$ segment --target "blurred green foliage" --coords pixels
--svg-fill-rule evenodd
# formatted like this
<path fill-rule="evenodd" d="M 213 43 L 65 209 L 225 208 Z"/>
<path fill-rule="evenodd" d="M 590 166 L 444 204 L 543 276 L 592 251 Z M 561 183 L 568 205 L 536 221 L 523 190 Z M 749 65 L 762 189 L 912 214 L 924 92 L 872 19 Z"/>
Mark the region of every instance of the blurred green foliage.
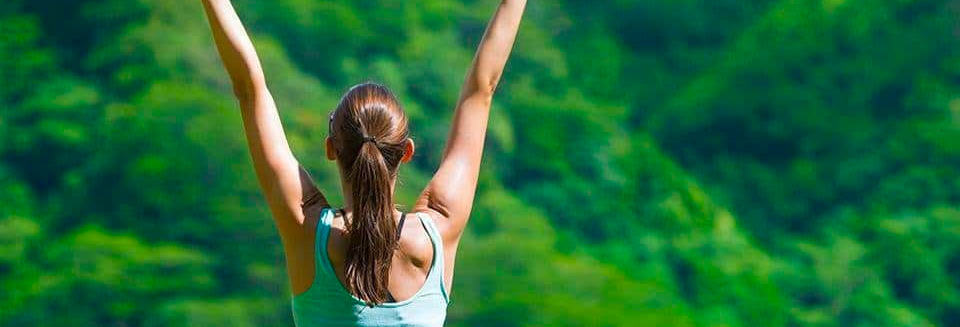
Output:
<path fill-rule="evenodd" d="M 709 0 L 531 1 L 512 57 L 494 102 L 487 149 L 473 216 L 460 250 L 448 322 L 452 326 L 960 326 L 960 2 L 945 0 Z M 197 1 L 142 0 L 124 1 L 4 0 L 0 12 L 0 326 L 243 326 L 292 325 L 282 250 L 254 178 L 234 100 Z M 337 170 L 321 155 L 327 115 L 345 88 L 368 79 L 383 82 L 397 92 L 410 116 L 419 154 L 401 172 L 400 203 L 410 205 L 437 165 L 460 83 L 496 1 L 234 0 L 255 40 L 294 151 L 334 203 L 340 203 Z"/>

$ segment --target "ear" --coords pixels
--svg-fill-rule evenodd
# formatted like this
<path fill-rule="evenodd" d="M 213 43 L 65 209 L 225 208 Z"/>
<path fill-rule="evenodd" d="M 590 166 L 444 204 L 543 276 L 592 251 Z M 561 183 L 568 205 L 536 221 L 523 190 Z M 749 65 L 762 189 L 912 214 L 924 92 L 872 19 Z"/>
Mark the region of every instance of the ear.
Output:
<path fill-rule="evenodd" d="M 411 138 L 407 138 L 403 145 L 404 149 L 404 154 L 400 161 L 403 163 L 407 163 L 412 160 L 415 150 L 415 146 L 414 142 Z"/>
<path fill-rule="evenodd" d="M 330 137 L 326 137 L 325 142 L 325 148 L 326 156 L 328 160 L 335 161 L 336 159 L 336 153 L 335 148 Z"/>

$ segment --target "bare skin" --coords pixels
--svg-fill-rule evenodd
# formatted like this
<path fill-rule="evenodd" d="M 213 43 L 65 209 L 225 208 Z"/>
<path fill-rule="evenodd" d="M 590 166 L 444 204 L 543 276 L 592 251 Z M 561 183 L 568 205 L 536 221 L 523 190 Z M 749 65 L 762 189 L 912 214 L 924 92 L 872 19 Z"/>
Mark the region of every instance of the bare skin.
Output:
<path fill-rule="evenodd" d="M 288 274 L 293 294 L 301 294 L 310 288 L 315 275 L 315 232 L 321 208 L 329 207 L 327 200 L 294 156 L 288 145 L 274 100 L 267 87 L 261 66 L 253 45 L 229 0 L 202 0 L 218 52 L 227 71 L 240 106 L 244 129 L 258 181 L 274 219 L 284 247 Z M 412 211 L 424 214 L 435 222 L 443 239 L 445 253 L 444 282 L 447 291 L 451 288 L 458 245 L 470 215 L 475 194 L 492 98 L 516 38 L 526 0 L 502 0 L 488 26 L 468 72 L 457 103 L 448 139 L 439 168 L 414 205 Z M 391 266 L 388 290 L 400 302 L 413 296 L 423 284 L 433 259 L 433 248 L 422 226 L 414 215 L 410 213 L 401 233 L 401 238 Z M 338 279 L 345 280 L 343 272 L 348 236 L 344 227 L 344 219 L 350 219 L 352 203 L 347 197 L 344 204 L 345 217 L 339 215 L 334 219 L 327 250 Z M 408 163 L 412 158 L 415 148 L 413 141 L 408 141 L 401 163 Z M 339 162 L 328 138 L 326 143 L 328 159 Z M 343 194 L 350 194 L 348 183 L 341 182 Z M 399 221 L 400 213 L 396 212 L 395 220 Z"/>

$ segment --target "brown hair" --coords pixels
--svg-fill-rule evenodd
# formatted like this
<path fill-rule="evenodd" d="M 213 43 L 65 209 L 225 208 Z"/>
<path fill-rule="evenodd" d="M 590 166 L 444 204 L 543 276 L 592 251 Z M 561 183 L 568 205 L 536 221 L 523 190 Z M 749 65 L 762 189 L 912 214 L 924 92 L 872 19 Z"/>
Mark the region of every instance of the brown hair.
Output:
<path fill-rule="evenodd" d="M 394 207 L 391 183 L 396 177 L 397 169 L 404 152 L 404 144 L 409 136 L 407 119 L 395 96 L 384 86 L 372 83 L 364 83 L 352 87 L 343 97 L 330 118 L 329 135 L 345 174 L 345 181 L 350 185 L 353 210 L 352 220 L 345 222 L 349 239 L 345 267 L 346 284 L 350 291 L 370 306 L 386 302 L 389 270 L 398 241 L 397 228 L 393 218 Z"/>

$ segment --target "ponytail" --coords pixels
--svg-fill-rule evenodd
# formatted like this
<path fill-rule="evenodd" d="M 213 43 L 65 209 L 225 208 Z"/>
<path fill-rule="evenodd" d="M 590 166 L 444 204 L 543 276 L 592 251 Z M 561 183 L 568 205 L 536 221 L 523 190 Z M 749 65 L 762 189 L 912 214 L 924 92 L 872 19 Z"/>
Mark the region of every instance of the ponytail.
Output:
<path fill-rule="evenodd" d="M 397 232 L 393 217 L 393 195 L 390 188 L 392 177 L 383 154 L 375 140 L 364 140 L 348 173 L 352 181 L 353 217 L 347 225 L 347 230 L 350 236 L 345 267 L 346 282 L 352 293 L 371 306 L 382 303 L 387 300 L 389 274 L 393 253 L 397 245 Z"/>
<path fill-rule="evenodd" d="M 329 136 L 337 152 L 341 170 L 350 186 L 351 194 L 344 194 L 352 200 L 353 217 L 345 223 L 349 237 L 345 263 L 345 284 L 349 291 L 371 307 L 387 301 L 389 274 L 393 256 L 398 243 L 398 233 L 394 218 L 394 200 L 391 186 L 396 177 L 397 170 L 405 151 L 404 144 L 409 138 L 407 120 L 397 100 L 389 90 L 381 85 L 370 83 L 365 83 L 353 87 L 345 94 L 330 118 L 329 126 L 330 132 Z"/>

